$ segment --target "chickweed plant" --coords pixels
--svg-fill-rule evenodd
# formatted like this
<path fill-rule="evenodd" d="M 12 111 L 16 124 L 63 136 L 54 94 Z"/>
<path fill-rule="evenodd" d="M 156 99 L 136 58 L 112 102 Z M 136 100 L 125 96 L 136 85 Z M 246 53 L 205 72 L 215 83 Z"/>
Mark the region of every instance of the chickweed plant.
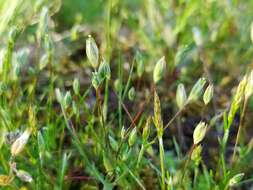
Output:
<path fill-rule="evenodd" d="M 207 1 L 119 0 L 98 1 L 78 0 L 73 1 L 65 0 L 16 0 L 8 1 L 0 0 L 0 33 L 1 37 L 0 54 L 0 189 L 12 190 L 77 189 L 85 190 L 100 189 L 108 190 L 119 189 L 204 190 L 253 189 L 253 156 L 252 119 L 253 103 L 251 97 L 253 93 L 252 48 L 253 36 L 252 13 L 253 3 L 249 1 Z"/>

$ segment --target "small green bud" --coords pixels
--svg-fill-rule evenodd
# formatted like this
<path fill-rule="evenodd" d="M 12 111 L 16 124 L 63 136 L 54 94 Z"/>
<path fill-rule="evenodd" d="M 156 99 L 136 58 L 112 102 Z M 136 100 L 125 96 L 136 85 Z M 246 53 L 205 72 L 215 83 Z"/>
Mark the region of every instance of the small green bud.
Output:
<path fill-rule="evenodd" d="M 56 98 L 59 103 L 62 103 L 63 98 L 61 92 L 59 88 L 56 88 L 55 91 Z"/>
<path fill-rule="evenodd" d="M 208 126 L 206 123 L 202 122 L 200 122 L 195 129 L 193 135 L 193 140 L 194 144 L 199 144 L 204 138 L 207 130 L 207 126 Z"/>
<path fill-rule="evenodd" d="M 143 129 L 142 134 L 143 141 L 146 142 L 148 139 L 150 132 L 151 117 L 149 116 Z"/>
<path fill-rule="evenodd" d="M 245 90 L 246 84 L 247 86 L 247 81 L 248 81 L 246 76 L 244 76 L 242 80 L 240 82 L 237 88 L 236 93 L 234 99 L 235 100 L 233 100 L 236 105 L 239 105 L 242 100 L 244 96 Z"/>
<path fill-rule="evenodd" d="M 120 83 L 119 79 L 116 79 L 114 82 L 114 87 L 116 92 L 119 92 L 120 88 Z"/>
<path fill-rule="evenodd" d="M 137 137 L 137 131 L 135 127 L 131 132 L 129 136 L 128 143 L 130 147 L 134 145 L 136 141 Z"/>
<path fill-rule="evenodd" d="M 24 182 L 26 182 L 31 183 L 33 180 L 32 176 L 27 172 L 23 170 L 17 170 L 16 172 L 16 176 L 21 180 Z"/>
<path fill-rule="evenodd" d="M 185 106 L 187 98 L 187 97 L 184 86 L 181 82 L 181 84 L 179 84 L 177 88 L 176 99 L 177 104 L 180 109 L 181 109 Z"/>
<path fill-rule="evenodd" d="M 93 72 L 92 75 L 92 83 L 93 87 L 97 90 L 100 84 L 101 84 L 101 80 L 97 72 Z"/>
<path fill-rule="evenodd" d="M 195 84 L 191 90 L 191 91 L 189 95 L 188 100 L 189 102 L 193 101 L 197 101 L 202 92 L 204 86 L 206 82 L 206 79 L 204 78 L 200 78 Z"/>
<path fill-rule="evenodd" d="M 93 39 L 90 34 L 86 40 L 86 53 L 87 57 L 94 69 L 97 68 L 98 64 L 99 57 L 99 53 L 98 48 L 96 44 L 94 39 Z"/>
<path fill-rule="evenodd" d="M 99 67 L 98 72 L 99 76 L 101 80 L 104 80 L 105 78 L 109 80 L 111 76 L 111 72 L 109 64 L 104 60 L 106 59 L 103 59 L 102 62 Z"/>
<path fill-rule="evenodd" d="M 78 78 L 75 78 L 73 82 L 73 90 L 76 95 L 78 95 L 80 92 L 80 83 Z"/>
<path fill-rule="evenodd" d="M 244 173 L 241 173 L 237 174 L 230 179 L 228 183 L 229 187 L 231 187 L 237 184 L 241 181 L 244 176 Z"/>
<path fill-rule="evenodd" d="M 206 106 L 208 103 L 209 103 L 213 96 L 213 92 L 214 88 L 213 90 L 213 85 L 209 85 L 205 91 L 203 96 L 203 100 Z"/>
<path fill-rule="evenodd" d="M 39 69 L 42 70 L 46 67 L 49 61 L 49 56 L 47 53 L 45 54 L 40 58 L 39 65 Z"/>
<path fill-rule="evenodd" d="M 71 92 L 67 91 L 64 97 L 64 107 L 66 108 L 70 106 L 72 102 L 72 98 L 70 93 Z"/>
<path fill-rule="evenodd" d="M 164 72 L 166 65 L 165 58 L 164 56 L 158 60 L 155 66 L 153 74 L 153 79 L 154 83 L 156 83 L 160 81 L 164 73 Z"/>
<path fill-rule="evenodd" d="M 133 87 L 132 86 L 128 92 L 128 96 L 129 100 L 133 101 L 135 97 L 135 88 Z"/>
<path fill-rule="evenodd" d="M 120 133 L 121 136 L 122 141 L 123 140 L 125 136 L 126 131 L 124 125 L 121 130 L 121 135 Z"/>
<path fill-rule="evenodd" d="M 72 101 L 72 109 L 74 114 L 78 114 L 78 109 L 77 105 L 75 101 Z"/>

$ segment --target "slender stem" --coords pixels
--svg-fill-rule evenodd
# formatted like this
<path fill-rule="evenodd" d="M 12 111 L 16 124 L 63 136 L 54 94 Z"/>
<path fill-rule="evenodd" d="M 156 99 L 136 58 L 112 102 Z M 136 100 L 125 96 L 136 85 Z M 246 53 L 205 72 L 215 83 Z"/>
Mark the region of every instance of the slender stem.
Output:
<path fill-rule="evenodd" d="M 160 160 L 160 165 L 161 169 L 162 179 L 161 189 L 164 190 L 165 190 L 165 172 L 164 157 L 164 152 L 163 141 L 162 137 L 159 137 L 159 144 Z"/>
<path fill-rule="evenodd" d="M 233 152 L 232 162 L 234 163 L 236 154 L 236 150 L 239 142 L 241 133 L 244 123 L 245 114 L 247 107 L 248 102 L 248 98 L 246 98 L 243 105 L 243 109 L 241 115 L 241 117 L 238 130 L 236 138 L 236 140 Z"/>

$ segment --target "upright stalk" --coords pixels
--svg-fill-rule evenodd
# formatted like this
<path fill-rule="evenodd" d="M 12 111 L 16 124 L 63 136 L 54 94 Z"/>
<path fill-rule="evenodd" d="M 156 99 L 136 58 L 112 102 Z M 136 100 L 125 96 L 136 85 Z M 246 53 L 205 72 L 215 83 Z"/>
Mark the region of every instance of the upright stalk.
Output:
<path fill-rule="evenodd" d="M 248 98 L 246 98 L 243 105 L 243 109 L 241 115 L 241 117 L 238 130 L 236 138 L 235 147 L 234 145 L 233 153 L 232 162 L 234 162 L 235 161 L 236 151 L 240 138 L 241 132 L 244 124 L 245 114 L 247 107 L 248 102 Z"/>
<path fill-rule="evenodd" d="M 161 189 L 164 190 L 165 190 L 165 172 L 164 157 L 164 152 L 163 141 L 162 137 L 160 137 L 158 138 L 159 142 L 159 146 L 160 158 L 160 165 L 161 169 L 162 179 Z"/>

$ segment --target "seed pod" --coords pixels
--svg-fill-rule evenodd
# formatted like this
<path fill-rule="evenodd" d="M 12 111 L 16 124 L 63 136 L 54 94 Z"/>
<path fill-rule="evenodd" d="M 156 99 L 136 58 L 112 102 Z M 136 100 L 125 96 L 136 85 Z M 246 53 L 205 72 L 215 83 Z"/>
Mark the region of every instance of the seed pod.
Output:
<path fill-rule="evenodd" d="M 200 122 L 195 129 L 193 135 L 193 141 L 195 145 L 199 143 L 204 139 L 206 132 L 207 128 L 207 124 L 203 122 Z"/>
<path fill-rule="evenodd" d="M 206 106 L 208 103 L 209 103 L 213 96 L 213 85 L 209 85 L 205 91 L 203 96 L 203 100 Z"/>
<path fill-rule="evenodd" d="M 134 145 L 136 141 L 137 137 L 137 131 L 135 127 L 131 132 L 129 136 L 128 143 L 130 147 Z"/>
<path fill-rule="evenodd" d="M 79 78 L 75 78 L 73 82 L 73 90 L 76 95 L 78 95 L 80 92 L 80 83 L 78 79 Z"/>
<path fill-rule="evenodd" d="M 109 64 L 104 60 L 106 59 L 103 59 L 102 62 L 99 67 L 98 72 L 99 76 L 101 80 L 104 80 L 105 78 L 109 80 L 111 76 L 111 72 Z"/>
<path fill-rule="evenodd" d="M 101 84 L 101 80 L 97 72 L 93 72 L 92 75 L 92 83 L 93 87 L 97 90 L 100 84 Z"/>
<path fill-rule="evenodd" d="M 241 173 L 237 174 L 230 179 L 228 183 L 229 186 L 231 187 L 237 184 L 241 181 L 244 176 L 244 173 Z"/>
<path fill-rule="evenodd" d="M 23 170 L 19 170 L 16 172 L 16 176 L 20 179 L 25 182 L 31 183 L 33 180 L 32 176 L 27 172 Z"/>
<path fill-rule="evenodd" d="M 87 57 L 94 69 L 96 69 L 98 65 L 99 55 L 98 48 L 96 44 L 94 39 L 93 39 L 90 34 L 86 40 L 86 53 Z"/>
<path fill-rule="evenodd" d="M 72 97 L 69 91 L 67 91 L 64 97 L 64 107 L 66 108 L 70 106 L 72 102 Z"/>
<path fill-rule="evenodd" d="M 191 91 L 189 95 L 188 100 L 189 102 L 193 101 L 197 101 L 202 92 L 204 86 L 206 82 L 206 79 L 204 78 L 200 78 L 195 84 L 191 90 Z"/>
<path fill-rule="evenodd" d="M 49 61 L 49 56 L 47 53 L 45 54 L 40 58 L 39 65 L 39 69 L 42 70 L 46 67 Z"/>
<path fill-rule="evenodd" d="M 153 79 L 154 83 L 156 83 L 160 81 L 164 73 L 164 72 L 166 65 L 165 58 L 164 56 L 158 60 L 155 66 L 153 73 Z"/>
<path fill-rule="evenodd" d="M 59 88 L 56 88 L 55 91 L 56 98 L 59 103 L 61 103 L 63 99 L 61 92 Z"/>
<path fill-rule="evenodd" d="M 121 130 L 121 135 L 120 133 L 121 136 L 122 141 L 123 140 L 125 136 L 126 131 L 124 125 Z"/>
<path fill-rule="evenodd" d="M 187 98 L 187 97 L 184 86 L 181 82 L 181 84 L 179 84 L 177 88 L 176 99 L 177 104 L 180 109 L 182 109 L 185 105 Z"/>
<path fill-rule="evenodd" d="M 27 143 L 28 140 L 30 135 L 31 131 L 30 129 L 27 129 L 19 138 L 15 140 L 16 141 L 12 144 L 11 148 L 11 152 L 12 156 L 15 156 L 19 154 L 24 148 Z"/>
<path fill-rule="evenodd" d="M 128 96 L 129 100 L 133 101 L 135 96 L 135 88 L 133 87 L 132 86 L 128 92 Z"/>

